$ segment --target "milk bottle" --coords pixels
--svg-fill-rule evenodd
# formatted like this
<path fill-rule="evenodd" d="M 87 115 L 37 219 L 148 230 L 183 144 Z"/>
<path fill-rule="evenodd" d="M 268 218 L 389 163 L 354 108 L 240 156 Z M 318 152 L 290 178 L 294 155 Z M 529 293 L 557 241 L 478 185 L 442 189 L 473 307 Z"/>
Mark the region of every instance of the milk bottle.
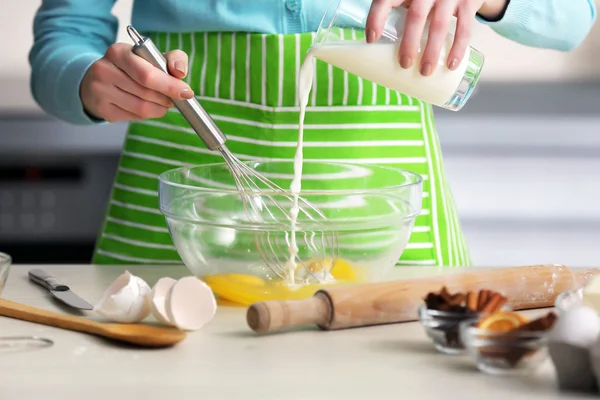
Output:
<path fill-rule="evenodd" d="M 315 40 L 306 58 L 314 57 L 346 71 L 383 86 L 437 106 L 456 111 L 460 110 L 467 101 L 478 80 L 484 61 L 483 54 L 469 46 L 458 68 L 452 71 L 445 66 L 452 45 L 454 36 L 448 33 L 440 54 L 437 66 L 432 75 L 425 77 L 420 74 L 419 68 L 421 59 L 427 40 L 428 24 L 425 28 L 417 60 L 413 61 L 412 66 L 406 70 L 401 67 L 398 60 L 399 48 L 405 23 L 407 10 L 401 7 L 392 10 L 386 22 L 382 37 L 375 43 L 367 43 L 365 37 L 366 21 L 371 4 L 371 0 L 331 0 L 322 20 Z"/>

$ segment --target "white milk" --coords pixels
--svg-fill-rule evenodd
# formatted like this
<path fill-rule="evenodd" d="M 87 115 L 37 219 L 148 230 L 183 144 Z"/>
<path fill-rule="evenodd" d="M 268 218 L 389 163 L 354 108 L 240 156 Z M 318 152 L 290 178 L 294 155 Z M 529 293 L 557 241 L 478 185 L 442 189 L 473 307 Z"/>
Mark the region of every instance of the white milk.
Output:
<path fill-rule="evenodd" d="M 290 257 L 287 263 L 286 267 L 288 271 L 288 284 L 295 284 L 295 278 L 296 260 L 298 249 L 296 239 L 296 229 L 297 217 L 299 212 L 298 201 L 301 188 L 301 183 L 303 160 L 303 136 L 305 112 L 312 86 L 314 71 L 314 59 L 309 51 L 299 71 L 297 93 L 300 105 L 299 128 L 297 146 L 294 159 L 294 176 L 290 186 L 290 190 L 293 196 L 293 203 L 290 210 L 291 222 L 291 237 L 289 251 Z"/>
<path fill-rule="evenodd" d="M 399 41 L 391 43 L 370 43 L 355 41 L 337 41 L 327 42 L 311 51 L 313 56 L 348 72 L 381 85 L 438 106 L 443 106 L 456 92 L 468 66 L 470 53 L 470 46 L 458 68 L 452 72 L 446 66 L 446 62 L 452 43 L 452 38 L 450 35 L 442 48 L 438 64 L 432 75 L 425 77 L 420 74 L 420 54 L 418 60 L 414 60 L 412 66 L 408 69 L 403 69 L 399 63 Z"/>

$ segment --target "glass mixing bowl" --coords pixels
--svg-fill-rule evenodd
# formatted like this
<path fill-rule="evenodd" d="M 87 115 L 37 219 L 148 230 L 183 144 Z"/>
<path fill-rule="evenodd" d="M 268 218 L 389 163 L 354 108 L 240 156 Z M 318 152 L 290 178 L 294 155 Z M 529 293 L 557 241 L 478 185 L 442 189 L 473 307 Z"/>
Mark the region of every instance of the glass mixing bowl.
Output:
<path fill-rule="evenodd" d="M 159 176 L 160 210 L 166 218 L 173 242 L 182 260 L 190 271 L 208 284 L 220 298 L 245 305 L 257 301 L 308 298 L 324 285 L 345 284 L 379 280 L 395 265 L 405 249 L 422 203 L 422 177 L 410 171 L 380 166 L 304 161 L 303 168 L 301 197 L 319 209 L 325 219 L 319 217 L 308 207 L 298 215 L 296 228 L 297 258 L 290 262 L 290 248 L 292 233 L 289 211 L 292 206 L 292 197 L 288 189 L 293 177 L 293 161 L 244 162 L 286 192 L 264 190 L 259 192 L 237 190 L 231 173 L 225 163 L 179 168 L 165 172 Z M 248 201 L 253 201 L 255 213 L 248 213 Z"/>
<path fill-rule="evenodd" d="M 0 252 L 0 296 L 2 295 L 3 289 L 5 285 L 8 278 L 9 272 L 12 262 L 12 258 L 7 254 Z"/>

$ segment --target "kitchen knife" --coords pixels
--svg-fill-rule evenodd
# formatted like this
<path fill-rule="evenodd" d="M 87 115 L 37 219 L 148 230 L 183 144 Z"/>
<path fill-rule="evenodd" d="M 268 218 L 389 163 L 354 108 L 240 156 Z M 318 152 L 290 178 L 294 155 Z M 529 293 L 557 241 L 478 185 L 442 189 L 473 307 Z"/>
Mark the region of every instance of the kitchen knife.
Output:
<path fill-rule="evenodd" d="M 93 310 L 94 307 L 71 291 L 69 287 L 47 272 L 40 269 L 31 269 L 28 274 L 30 280 L 46 289 L 57 299 L 69 306 L 76 309 L 83 310 Z"/>

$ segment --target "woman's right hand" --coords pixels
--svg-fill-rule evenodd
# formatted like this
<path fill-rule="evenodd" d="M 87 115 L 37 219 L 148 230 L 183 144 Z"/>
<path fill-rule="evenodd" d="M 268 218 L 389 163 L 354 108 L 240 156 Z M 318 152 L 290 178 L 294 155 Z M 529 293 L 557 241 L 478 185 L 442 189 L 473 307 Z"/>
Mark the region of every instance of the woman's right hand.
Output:
<path fill-rule="evenodd" d="M 127 120 L 139 120 L 163 117 L 173 105 L 172 99 L 178 100 L 192 98 L 194 94 L 189 85 L 181 80 L 187 75 L 188 58 L 184 51 L 178 50 L 165 53 L 171 77 L 131 51 L 132 46 L 124 43 L 116 43 L 109 47 L 104 56 L 93 64 L 85 74 L 80 87 L 80 96 L 86 112 L 97 118 L 112 122 Z"/>

